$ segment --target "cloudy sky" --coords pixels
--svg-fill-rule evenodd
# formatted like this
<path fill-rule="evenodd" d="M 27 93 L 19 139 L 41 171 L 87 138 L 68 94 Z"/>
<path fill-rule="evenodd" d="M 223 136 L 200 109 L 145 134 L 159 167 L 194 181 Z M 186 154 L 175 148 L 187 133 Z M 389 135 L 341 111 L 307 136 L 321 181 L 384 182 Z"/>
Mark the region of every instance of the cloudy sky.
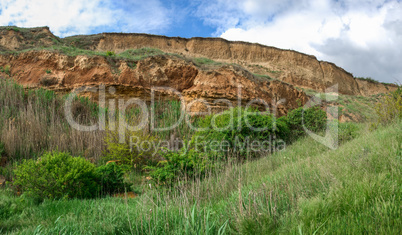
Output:
<path fill-rule="evenodd" d="M 291 49 L 314 55 L 320 60 L 333 62 L 351 72 L 356 76 L 369 77 L 385 82 L 402 82 L 402 0 L 208 0 L 118 0 L 0 0 L 0 25 L 15 25 L 23 27 L 41 26 L 48 25 L 53 33 L 61 37 L 79 34 L 88 34 L 104 32 L 126 32 L 147 33 L 185 37 L 220 37 L 230 40 L 254 42 L 285 49 Z"/>

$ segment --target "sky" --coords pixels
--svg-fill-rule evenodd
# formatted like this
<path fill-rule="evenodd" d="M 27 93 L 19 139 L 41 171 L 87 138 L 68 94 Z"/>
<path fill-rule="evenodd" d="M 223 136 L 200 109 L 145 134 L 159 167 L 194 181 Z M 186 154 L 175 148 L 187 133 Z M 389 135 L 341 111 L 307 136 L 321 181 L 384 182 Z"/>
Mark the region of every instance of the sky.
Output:
<path fill-rule="evenodd" d="M 290 49 L 316 56 L 319 60 L 330 61 L 359 77 L 369 77 L 383 82 L 402 83 L 402 0 L 145 0 L 38 0 L 0 0 L 0 25 L 15 25 L 21 27 L 49 26 L 51 31 L 57 36 L 62 37 L 80 34 L 94 34 L 104 32 L 146 33 L 170 36 L 191 37 L 221 37 L 228 40 L 253 42 L 285 49 Z"/>

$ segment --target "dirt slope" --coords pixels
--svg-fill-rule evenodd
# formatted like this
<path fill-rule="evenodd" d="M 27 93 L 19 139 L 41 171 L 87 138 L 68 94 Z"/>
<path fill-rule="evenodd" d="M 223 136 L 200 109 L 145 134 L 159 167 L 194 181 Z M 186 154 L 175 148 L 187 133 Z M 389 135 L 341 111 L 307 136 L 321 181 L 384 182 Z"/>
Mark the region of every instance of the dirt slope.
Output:
<path fill-rule="evenodd" d="M 182 93 L 188 103 L 197 98 L 205 99 L 215 109 L 221 109 L 225 104 L 215 104 L 214 101 L 221 98 L 230 99 L 234 104 L 239 92 L 238 85 L 242 86 L 241 93 L 244 103 L 254 99 L 260 99 L 270 104 L 281 99 L 287 100 L 278 108 L 281 115 L 289 109 L 297 107 L 298 102 L 303 104 L 308 98 L 303 92 L 297 90 L 294 86 L 312 89 L 320 92 L 333 85 L 338 84 L 340 93 L 350 95 L 369 95 L 386 92 L 398 88 L 395 86 L 356 80 L 352 75 L 334 64 L 317 60 L 314 56 L 303 54 L 295 51 L 242 42 L 232 42 L 218 38 L 194 38 L 190 39 L 141 34 L 128 34 L 106 33 L 94 35 L 80 35 L 61 39 L 53 35 L 47 27 L 33 28 L 0 27 L 0 67 L 10 67 L 10 74 L 20 83 L 29 87 L 44 87 L 60 91 L 70 91 L 83 86 L 111 85 L 119 87 L 116 95 L 121 96 L 149 97 L 151 87 L 156 86 L 171 87 Z M 161 55 L 146 57 L 136 60 L 127 60 L 117 57 L 97 56 L 96 53 L 108 51 L 119 53 L 131 49 L 145 48 L 157 48 L 167 53 L 175 53 L 175 55 Z M 223 63 L 217 66 L 206 69 L 194 64 L 190 58 L 205 57 Z M 72 50 L 84 49 L 92 51 L 95 55 L 90 55 L 80 52 L 69 56 L 54 47 Z M 204 110 L 199 103 L 192 106 L 196 110 Z M 173 99 L 174 95 L 163 92 L 165 96 Z M 46 48 L 43 51 L 37 48 Z"/>
<path fill-rule="evenodd" d="M 152 47 L 160 49 L 167 52 L 178 53 L 191 57 L 205 57 L 223 62 L 234 63 L 248 67 L 258 65 L 266 70 L 262 73 L 275 78 L 300 87 L 323 91 L 328 87 L 338 84 L 340 93 L 350 95 L 361 95 L 382 93 L 384 89 L 385 85 L 379 83 L 380 90 L 376 85 L 372 85 L 365 87 L 359 84 L 352 74 L 339 67 L 332 63 L 317 60 L 314 56 L 304 54 L 290 50 L 285 50 L 261 45 L 242 42 L 232 42 L 218 38 L 193 38 L 189 39 L 139 34 L 123 34 L 105 33 L 97 36 L 100 37 L 91 45 L 91 49 L 102 51 L 110 51 L 121 52 L 130 48 Z M 389 85 L 389 89 L 397 89 L 393 86 Z"/>
<path fill-rule="evenodd" d="M 278 81 L 272 81 L 257 77 L 242 68 L 231 65 L 222 66 L 214 70 L 203 70 L 197 67 L 192 63 L 174 56 L 165 55 L 153 56 L 137 62 L 135 68 L 128 66 L 127 61 L 99 56 L 88 56 L 84 55 L 74 56 L 69 56 L 49 51 L 30 51 L 12 55 L 0 55 L 0 66 L 8 64 L 11 70 L 12 77 L 19 83 L 31 88 L 42 87 L 60 92 L 68 92 L 83 87 L 94 87 L 102 84 L 107 87 L 112 86 L 118 88 L 115 94 L 105 94 L 111 97 L 129 98 L 136 97 L 149 101 L 152 87 L 171 87 L 181 94 L 187 103 L 194 102 L 195 99 L 204 99 L 213 111 L 225 109 L 229 105 L 223 102 L 215 103 L 216 99 L 226 99 L 231 101 L 234 107 L 237 103 L 240 95 L 243 106 L 252 100 L 257 99 L 262 100 L 271 106 L 272 102 L 276 102 L 282 99 L 286 99 L 277 109 L 279 115 L 283 115 L 290 109 L 296 108 L 298 103 L 305 103 L 308 98 L 305 93 L 296 89 L 291 85 Z M 178 99 L 177 95 L 171 91 L 162 89 L 156 93 L 164 99 Z M 195 102 L 190 111 L 206 111 L 207 106 L 201 102 Z M 96 98 L 97 93 L 84 93 Z M 253 106 L 263 107 L 261 102 Z"/>

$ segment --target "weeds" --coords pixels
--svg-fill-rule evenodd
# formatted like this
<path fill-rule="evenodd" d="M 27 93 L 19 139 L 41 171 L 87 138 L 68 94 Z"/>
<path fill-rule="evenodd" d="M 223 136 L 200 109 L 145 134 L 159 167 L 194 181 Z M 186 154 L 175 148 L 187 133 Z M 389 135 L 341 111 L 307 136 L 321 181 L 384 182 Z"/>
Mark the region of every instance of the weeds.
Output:
<path fill-rule="evenodd" d="M 0 68 L 0 72 L 2 72 L 10 76 L 11 76 L 11 73 L 10 66 L 6 65 L 8 66 L 3 67 L 5 68 L 1 67 Z"/>
<path fill-rule="evenodd" d="M 402 228 L 399 206 L 402 201 L 400 186 L 400 162 L 393 156 L 398 150 L 397 142 L 402 132 L 400 122 L 388 127 L 382 127 L 373 132 L 363 130 L 364 134 L 351 141 L 346 143 L 337 150 L 330 150 L 309 138 L 303 138 L 282 152 L 278 152 L 268 157 L 243 164 L 227 163 L 226 168 L 218 172 L 208 172 L 205 178 L 190 180 L 185 184 L 181 183 L 170 189 L 154 189 L 153 185 L 144 191 L 142 195 L 132 199 L 107 198 L 88 200 L 48 201 L 38 204 L 27 198 L 16 197 L 4 191 L 0 192 L 0 210 L 3 217 L 0 221 L 3 232 L 16 233 L 32 233 L 36 231 L 43 233 L 124 233 L 169 234 L 186 233 L 191 234 L 246 233 L 250 234 L 289 233 L 355 233 L 374 232 L 378 234 L 395 234 Z M 30 213 L 22 213 L 28 209 Z"/>
<path fill-rule="evenodd" d="M 54 150 L 67 151 L 75 155 L 81 155 L 91 158 L 99 159 L 103 151 L 103 134 L 100 132 L 80 132 L 73 129 L 69 126 L 64 116 L 64 99 L 58 96 L 51 91 L 41 89 L 25 92 L 22 86 L 20 86 L 8 79 L 0 79 L 0 142 L 4 143 L 6 153 L 10 160 L 27 159 L 40 155 L 44 152 Z M 73 102 L 73 114 L 79 112 L 80 116 L 75 116 L 82 123 L 90 123 L 96 121 L 96 117 L 84 114 L 89 111 L 89 107 L 86 103 L 82 103 L 84 99 L 78 99 Z M 76 111 L 74 109 L 81 109 Z"/>
<path fill-rule="evenodd" d="M 402 88 L 399 87 L 396 91 L 390 93 L 384 96 L 377 105 L 375 109 L 378 117 L 378 119 L 374 126 L 378 126 L 379 124 L 386 125 L 391 123 L 396 120 L 398 120 L 402 118 Z"/>
<path fill-rule="evenodd" d="M 358 79 L 363 81 L 367 81 L 368 82 L 377 84 L 380 83 L 380 82 L 376 80 L 371 78 L 372 77 L 355 77 L 355 79 Z"/>
<path fill-rule="evenodd" d="M 262 78 L 269 80 L 274 80 L 274 79 L 267 75 L 257 74 L 253 74 L 254 76 Z"/>
<path fill-rule="evenodd" d="M 396 93 L 386 97 L 378 112 L 386 114 L 385 122 L 372 132 L 363 125 L 340 124 L 340 137 L 342 144 L 337 150 L 330 150 L 308 137 L 301 137 L 283 150 L 252 161 L 238 161 L 240 153 L 230 152 L 218 167 L 205 167 L 207 154 L 200 157 L 192 152 L 168 151 L 158 167 L 150 170 L 154 181 L 148 179 L 148 169 L 138 174 L 134 170 L 126 174 L 126 178 L 139 195 L 135 198 L 115 198 L 111 197 L 83 200 L 46 200 L 41 203 L 25 195 L 19 197 L 4 189 L 0 189 L 0 233 L 45 234 L 61 233 L 128 234 L 227 234 L 238 233 L 261 234 L 294 233 L 305 234 L 324 233 L 331 234 L 358 233 L 397 234 L 402 228 L 400 206 L 402 202 L 400 157 L 401 153 L 402 127 L 399 112 L 395 112 L 400 106 L 400 96 Z M 115 135 L 111 143 L 104 144 L 105 132 L 98 131 L 86 133 L 72 130 L 66 122 L 61 108 L 65 98 L 43 89 L 28 91 L 8 79 L 0 79 L 0 142 L 4 144 L 4 153 L 16 162 L 22 158 L 29 159 L 39 157 L 46 150 L 57 150 L 96 159 L 113 152 L 113 144 L 117 143 Z M 182 114 L 179 101 L 152 103 L 153 126 L 161 128 L 174 124 Z M 77 98 L 72 105 L 73 118 L 82 123 L 91 124 L 97 122 L 99 107 L 86 98 Z M 170 141 L 171 136 L 189 140 L 194 133 L 190 128 L 180 125 L 172 130 L 155 132 L 150 127 L 143 130 L 143 136 Z M 141 109 L 133 107 L 123 116 L 135 124 L 140 121 Z M 316 112 L 305 122 L 320 130 L 322 113 Z M 130 156 L 118 146 L 110 159 Z M 300 110 L 295 110 L 291 118 L 294 125 L 300 123 Z M 256 117 L 253 124 L 266 125 L 265 120 L 273 117 Z M 240 131 L 234 132 L 226 131 L 223 137 L 246 134 Z M 225 115 L 215 120 L 220 127 L 225 126 Z M 193 123 L 209 125 L 208 117 L 200 121 L 193 119 Z M 354 102 L 352 97 L 341 97 L 345 105 Z M 210 139 L 223 139 L 217 133 L 208 132 Z M 115 172 L 114 168 L 102 169 L 102 173 Z M 373 102 L 362 97 L 356 97 L 362 102 Z M 109 183 L 113 185 L 117 181 L 113 177 Z M 2 168 L 1 175 L 10 171 Z M 300 131 L 296 126 L 291 131 Z M 35 178 L 40 179 L 43 173 Z"/>
<path fill-rule="evenodd" d="M 106 54 L 106 56 L 110 56 L 109 57 L 117 55 L 114 53 L 116 52 L 111 51 L 107 51 Z"/>
<path fill-rule="evenodd" d="M 200 67 L 207 66 L 217 66 L 222 64 L 223 63 L 217 62 L 215 61 L 207 58 L 201 57 L 197 57 L 192 59 L 192 60 L 194 63 L 194 64 Z"/>

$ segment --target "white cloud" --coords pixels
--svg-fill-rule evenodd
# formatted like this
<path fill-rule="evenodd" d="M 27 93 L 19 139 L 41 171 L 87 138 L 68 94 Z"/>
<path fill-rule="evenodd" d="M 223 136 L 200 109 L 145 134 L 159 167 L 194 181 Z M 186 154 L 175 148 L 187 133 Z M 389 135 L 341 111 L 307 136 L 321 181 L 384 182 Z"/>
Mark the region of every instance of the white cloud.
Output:
<path fill-rule="evenodd" d="M 207 23 L 216 25 L 220 36 L 229 40 L 239 40 L 259 43 L 286 49 L 292 49 L 317 56 L 320 60 L 327 60 L 335 63 L 358 76 L 369 76 L 385 82 L 393 82 L 397 79 L 402 82 L 402 22 L 402 2 L 394 0 L 390 1 L 380 0 L 365 1 L 361 0 L 303 0 L 299 1 L 293 0 L 240 0 L 233 4 L 226 0 L 219 0 L 215 3 L 209 2 L 210 6 L 215 8 L 212 12 L 199 7 L 199 15 L 206 18 Z M 225 7 L 226 3 L 231 6 Z"/>
<path fill-rule="evenodd" d="M 106 29 L 112 31 L 151 32 L 165 28 L 170 22 L 168 15 L 168 11 L 160 4 L 159 0 L 154 0 L 142 1 L 138 0 L 124 1 L 124 6 L 120 7 L 112 0 L 91 0 L 87 1 L 77 0 L 59 0 L 55 1 L 41 0 L 0 0 L 0 25 L 14 25 L 26 27 L 49 26 L 54 33 L 59 36 L 66 36 L 78 34 L 86 34 L 90 33 L 96 29 Z"/>

